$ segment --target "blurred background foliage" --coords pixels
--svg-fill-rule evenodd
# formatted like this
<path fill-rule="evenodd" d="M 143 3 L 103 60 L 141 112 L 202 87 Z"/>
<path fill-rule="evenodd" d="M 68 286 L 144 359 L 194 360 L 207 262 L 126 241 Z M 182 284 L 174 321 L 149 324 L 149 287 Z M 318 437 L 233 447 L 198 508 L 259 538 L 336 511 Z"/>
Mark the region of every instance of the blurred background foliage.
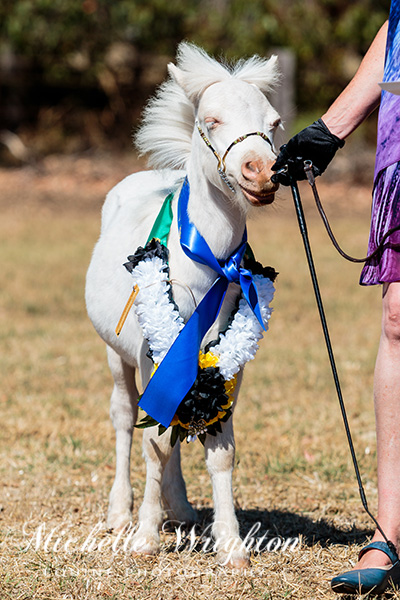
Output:
<path fill-rule="evenodd" d="M 22 128 L 44 128 L 49 133 L 47 142 L 56 146 L 74 144 L 92 145 L 101 142 L 103 134 L 116 140 L 124 133 L 126 140 L 146 98 L 165 76 L 167 63 L 174 58 L 177 44 L 184 38 L 197 43 L 213 54 L 236 58 L 254 54 L 267 55 L 276 48 L 291 49 L 295 58 L 295 105 L 299 114 L 322 111 L 341 90 L 353 74 L 376 32 L 388 16 L 390 0 L 232 0 L 96 0 L 2 0 L 0 4 L 0 130 L 18 131 Z"/>

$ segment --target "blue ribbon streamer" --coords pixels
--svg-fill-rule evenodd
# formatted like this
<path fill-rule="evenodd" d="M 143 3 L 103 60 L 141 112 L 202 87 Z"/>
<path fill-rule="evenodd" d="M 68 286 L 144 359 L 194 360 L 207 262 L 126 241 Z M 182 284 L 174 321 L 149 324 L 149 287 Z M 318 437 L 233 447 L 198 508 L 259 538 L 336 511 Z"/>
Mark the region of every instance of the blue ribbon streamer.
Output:
<path fill-rule="evenodd" d="M 208 245 L 195 226 L 190 222 L 187 209 L 190 191 L 189 183 L 186 177 L 179 197 L 178 206 L 178 224 L 182 249 L 189 258 L 213 269 L 218 275 L 213 284 L 181 331 L 150 380 L 139 402 L 139 406 L 165 427 L 169 426 L 179 405 L 191 388 L 197 376 L 199 351 L 202 339 L 217 317 L 224 299 L 229 283 L 232 282 L 240 284 L 243 295 L 265 331 L 259 305 L 257 291 L 250 271 L 240 266 L 247 244 L 247 233 L 245 228 L 241 244 L 226 261 L 217 260 Z"/>

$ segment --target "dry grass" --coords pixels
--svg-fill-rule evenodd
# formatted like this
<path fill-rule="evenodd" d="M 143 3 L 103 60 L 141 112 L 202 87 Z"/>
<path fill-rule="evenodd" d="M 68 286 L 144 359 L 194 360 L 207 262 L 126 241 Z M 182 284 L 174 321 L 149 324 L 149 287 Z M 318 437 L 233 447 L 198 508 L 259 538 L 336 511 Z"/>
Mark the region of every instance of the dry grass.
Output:
<path fill-rule="evenodd" d="M 107 414 L 111 382 L 102 345 L 86 317 L 83 295 L 85 273 L 98 232 L 102 197 L 110 186 L 136 166 L 131 158 L 101 158 L 47 162 L 44 173 L 26 169 L 0 172 L 2 188 L 0 322 L 1 363 L 0 498 L 0 599 L 185 599 L 211 597 L 218 599 L 333 599 L 328 583 L 333 574 L 349 567 L 373 529 L 361 508 L 299 234 L 289 196 L 284 192 L 276 205 L 250 224 L 250 239 L 260 261 L 272 264 L 280 272 L 271 327 L 254 362 L 248 366 L 236 415 L 237 463 L 234 475 L 234 494 L 243 535 L 259 522 L 258 537 L 268 532 L 268 537 L 300 537 L 301 545 L 294 551 L 253 553 L 250 570 L 236 573 L 215 565 L 215 554 L 203 552 L 200 538 L 196 551 L 176 550 L 177 537 L 173 531 L 163 534 L 161 555 L 151 560 L 135 558 L 120 545 L 110 548 L 115 539 L 104 529 L 107 499 L 114 472 L 114 434 Z M 373 369 L 379 334 L 380 292 L 376 289 L 362 289 L 357 286 L 359 267 L 345 263 L 335 254 L 311 208 L 309 191 L 302 187 L 309 220 L 310 235 L 355 444 L 371 509 L 376 511 L 374 418 L 371 397 Z M 334 218 L 335 228 L 349 251 L 363 254 L 368 227 L 369 197 L 368 189 L 321 184 L 321 194 Z M 212 494 L 199 443 L 184 446 L 184 467 L 190 499 L 200 511 L 203 531 L 211 521 Z M 132 477 L 137 509 L 143 493 L 145 475 L 138 432 L 134 440 Z M 38 528 L 43 524 L 45 536 L 55 529 L 47 547 L 34 548 Z M 86 540 L 99 522 L 104 528 L 92 534 L 93 546 Z"/>

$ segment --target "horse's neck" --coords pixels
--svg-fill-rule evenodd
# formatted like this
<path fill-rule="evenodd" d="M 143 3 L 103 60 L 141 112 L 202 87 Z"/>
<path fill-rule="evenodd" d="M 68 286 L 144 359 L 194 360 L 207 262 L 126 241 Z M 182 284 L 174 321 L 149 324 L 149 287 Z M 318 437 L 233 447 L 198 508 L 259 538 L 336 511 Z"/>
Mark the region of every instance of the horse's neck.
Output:
<path fill-rule="evenodd" d="M 188 211 L 190 219 L 207 242 L 214 255 L 219 259 L 225 259 L 241 244 L 245 225 L 245 216 L 242 210 L 229 200 L 227 196 L 203 178 L 191 176 L 189 172 L 190 193 Z"/>

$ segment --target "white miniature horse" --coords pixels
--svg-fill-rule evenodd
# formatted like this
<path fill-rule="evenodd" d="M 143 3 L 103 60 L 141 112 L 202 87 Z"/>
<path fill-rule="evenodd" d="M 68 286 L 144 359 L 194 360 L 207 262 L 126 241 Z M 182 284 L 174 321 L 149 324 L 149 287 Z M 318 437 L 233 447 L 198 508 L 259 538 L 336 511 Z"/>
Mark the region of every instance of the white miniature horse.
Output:
<path fill-rule="evenodd" d="M 129 314 L 121 335 L 116 337 L 115 328 L 132 288 L 132 279 L 123 266 L 127 256 L 145 243 L 164 198 L 171 192 L 176 192 L 172 205 L 174 216 L 169 236 L 170 270 L 174 299 L 185 322 L 194 310 L 193 297 L 198 304 L 215 280 L 214 270 L 189 260 L 180 247 L 176 215 L 176 202 L 185 174 L 190 182 L 189 217 L 218 259 L 225 259 L 240 245 L 249 209 L 272 203 L 277 187 L 271 180 L 274 160 L 273 139 L 275 129 L 281 125 L 280 117 L 265 96 L 279 80 L 275 56 L 267 59 L 255 57 L 231 67 L 220 64 L 194 45 L 182 43 L 178 49 L 177 66 L 169 64 L 169 78 L 148 105 L 136 140 L 139 150 L 150 155 L 150 164 L 158 170 L 133 174 L 122 181 L 109 193 L 103 208 L 101 233 L 87 274 L 86 297 L 88 313 L 97 331 L 107 345 L 109 365 L 114 379 L 114 387 L 111 398 L 111 418 L 116 431 L 116 475 L 110 496 L 108 526 L 116 531 L 124 528 L 132 519 L 133 496 L 130 480 L 130 455 L 133 429 L 136 423 L 138 393 L 135 381 L 135 369 L 139 368 L 143 388 L 150 379 L 152 362 L 146 355 L 148 348 L 133 310 Z M 180 465 L 180 443 L 171 448 L 170 429 L 158 436 L 158 427 L 149 427 L 143 433 L 143 451 L 147 467 L 147 480 L 135 538 L 137 552 L 154 555 L 159 549 L 159 535 L 164 509 L 179 522 L 193 523 L 197 515 L 188 502 Z M 218 544 L 217 560 L 239 568 L 248 564 L 248 552 L 241 546 L 232 493 L 232 474 L 235 448 L 232 422 L 230 418 L 215 437 L 206 435 L 205 446 L 206 463 L 212 482 L 215 512 L 212 532 Z M 204 339 L 202 347 L 222 330 L 234 306 L 240 288 L 231 282 L 217 320 Z M 204 136 L 221 157 L 231 143 L 249 132 L 263 132 L 264 137 L 253 135 L 234 145 L 225 158 L 225 176 L 229 185 L 222 180 L 217 170 L 217 160 L 205 142 Z"/>

